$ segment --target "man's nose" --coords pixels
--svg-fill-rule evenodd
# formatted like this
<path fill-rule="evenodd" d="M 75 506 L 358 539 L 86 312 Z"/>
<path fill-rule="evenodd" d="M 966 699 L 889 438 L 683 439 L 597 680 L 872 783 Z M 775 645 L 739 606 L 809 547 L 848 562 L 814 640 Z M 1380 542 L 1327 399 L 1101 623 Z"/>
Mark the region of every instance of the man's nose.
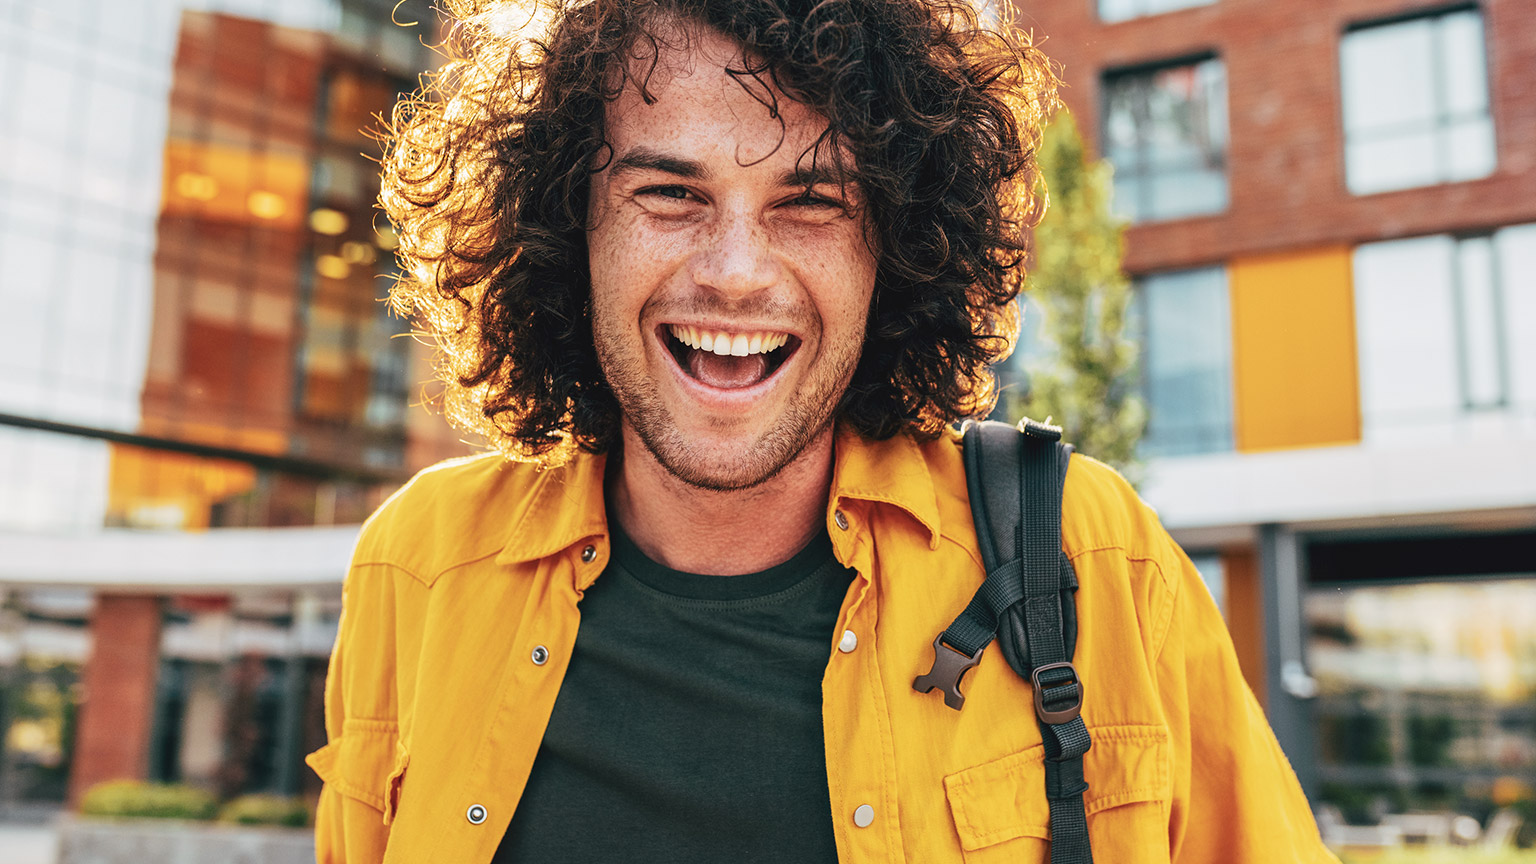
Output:
<path fill-rule="evenodd" d="M 778 277 L 778 266 L 769 230 L 753 212 L 721 212 L 711 230 L 703 236 L 704 247 L 695 256 L 693 277 L 698 285 L 715 290 L 729 299 L 740 299 L 772 286 Z"/>

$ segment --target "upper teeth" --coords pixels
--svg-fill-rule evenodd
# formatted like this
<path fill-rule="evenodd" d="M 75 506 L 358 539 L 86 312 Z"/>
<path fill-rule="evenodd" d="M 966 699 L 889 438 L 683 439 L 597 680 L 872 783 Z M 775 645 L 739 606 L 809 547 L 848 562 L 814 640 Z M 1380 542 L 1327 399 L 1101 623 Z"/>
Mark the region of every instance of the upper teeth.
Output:
<path fill-rule="evenodd" d="M 770 352 L 784 345 L 790 336 L 786 333 L 767 331 L 741 332 L 715 331 L 684 325 L 670 325 L 670 331 L 673 337 L 693 348 L 721 355 L 745 356 L 753 354 Z"/>

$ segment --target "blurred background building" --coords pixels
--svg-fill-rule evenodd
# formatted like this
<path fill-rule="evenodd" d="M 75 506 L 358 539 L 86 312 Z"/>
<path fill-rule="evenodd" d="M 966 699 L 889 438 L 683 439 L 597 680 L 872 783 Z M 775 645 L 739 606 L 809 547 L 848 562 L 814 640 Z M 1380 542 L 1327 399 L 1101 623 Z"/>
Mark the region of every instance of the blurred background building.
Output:
<path fill-rule="evenodd" d="M 1199 564 L 1227 615 L 1243 666 L 1312 798 L 1359 822 L 1415 808 L 1474 814 L 1531 797 L 1536 761 L 1536 4 L 1511 0 L 1446 5 L 1407 0 L 1070 0 L 1018 0 L 1019 20 L 1064 67 L 1067 100 L 1092 148 L 1115 164 L 1115 205 L 1130 222 L 1126 269 L 1136 279 L 1143 393 L 1149 407 L 1144 493 Z M 414 406 L 429 375 L 423 350 L 380 302 L 392 274 L 394 237 L 374 208 L 377 144 L 364 134 L 432 62 L 432 16 L 418 0 L 137 0 L 121 3 L 0 1 L 0 309 L 7 311 L 0 374 L 0 818 L 50 812 L 98 780 L 127 776 L 199 784 L 221 792 L 313 793 L 316 781 L 299 760 L 322 741 L 320 689 L 339 610 L 340 580 L 359 521 L 415 469 L 466 449 L 441 420 Z"/>
<path fill-rule="evenodd" d="M 1247 674 L 1315 805 L 1328 802 L 1356 823 L 1407 810 L 1461 811 L 1485 821 L 1493 809 L 1529 800 L 1536 781 L 1536 4 L 1514 0 L 1456 3 L 1391 0 L 1310 0 L 1277 4 L 1238 0 L 1017 0 L 1018 20 L 1064 68 L 1064 97 L 1093 149 L 1114 164 L 1114 206 L 1129 223 L 1125 267 L 1135 281 L 1141 388 L 1148 410 L 1143 493 L 1198 564 L 1224 609 Z M 1014 366 L 1050 347 L 1026 345 Z"/>
<path fill-rule="evenodd" d="M 393 271 L 394 235 L 376 213 L 378 143 L 367 136 L 435 58 L 423 44 L 438 35 L 425 3 L 388 0 L 163 0 L 28 3 L 0 0 L 0 306 L 7 314 L 0 347 L 0 817 L 56 808 L 98 780 L 127 777 L 195 783 L 229 796 L 252 791 L 301 793 L 319 785 L 299 760 L 323 741 L 321 686 L 339 611 L 340 579 L 358 523 L 415 469 L 463 449 L 444 425 L 412 405 L 429 376 L 424 352 L 382 302 Z"/>

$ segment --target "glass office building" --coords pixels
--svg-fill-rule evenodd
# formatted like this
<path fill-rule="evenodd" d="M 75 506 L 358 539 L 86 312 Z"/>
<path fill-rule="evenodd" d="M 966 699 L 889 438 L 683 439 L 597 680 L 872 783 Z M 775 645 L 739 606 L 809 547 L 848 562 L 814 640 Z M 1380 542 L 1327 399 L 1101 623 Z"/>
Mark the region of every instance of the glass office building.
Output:
<path fill-rule="evenodd" d="M 381 301 L 392 277 L 394 237 L 376 210 L 378 143 L 370 136 L 432 61 L 438 21 L 426 3 L 358 0 L 158 0 L 28 3 L 0 4 L 0 303 L 9 326 L 0 346 L 0 585 L 0 814 L 57 806 L 95 781 L 121 776 L 194 783 L 221 793 L 314 791 L 301 756 L 323 742 L 321 689 L 340 606 L 340 577 L 354 527 L 416 468 L 463 449 L 442 423 L 408 408 L 430 376 L 422 350 Z"/>

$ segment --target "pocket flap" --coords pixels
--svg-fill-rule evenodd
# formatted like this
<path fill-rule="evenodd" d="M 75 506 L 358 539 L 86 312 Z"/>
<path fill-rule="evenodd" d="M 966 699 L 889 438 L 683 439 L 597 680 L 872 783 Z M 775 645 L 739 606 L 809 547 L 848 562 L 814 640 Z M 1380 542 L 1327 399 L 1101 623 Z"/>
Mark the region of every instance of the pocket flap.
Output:
<path fill-rule="evenodd" d="M 408 753 L 398 738 L 398 726 L 394 722 L 355 719 L 344 721 L 341 735 L 307 757 L 305 761 L 326 784 L 340 793 L 369 805 L 383 814 L 385 825 L 392 821 L 398 802 L 399 789 L 408 761 Z"/>
<path fill-rule="evenodd" d="M 974 850 L 1019 837 L 1049 838 L 1049 805 L 1045 796 L 1043 745 L 1038 745 L 950 775 L 944 781 L 946 794 L 963 849 Z M 1092 746 L 1085 758 L 1084 772 L 1089 788 L 1084 797 L 1087 815 L 1132 802 L 1165 800 L 1169 794 L 1168 733 L 1165 727 L 1149 725 L 1119 725 L 1090 729 Z"/>

